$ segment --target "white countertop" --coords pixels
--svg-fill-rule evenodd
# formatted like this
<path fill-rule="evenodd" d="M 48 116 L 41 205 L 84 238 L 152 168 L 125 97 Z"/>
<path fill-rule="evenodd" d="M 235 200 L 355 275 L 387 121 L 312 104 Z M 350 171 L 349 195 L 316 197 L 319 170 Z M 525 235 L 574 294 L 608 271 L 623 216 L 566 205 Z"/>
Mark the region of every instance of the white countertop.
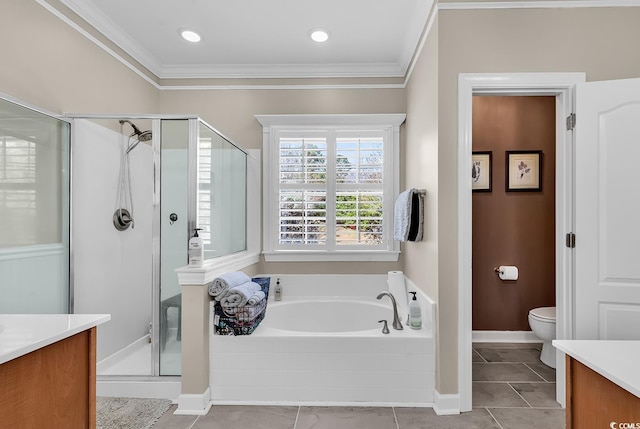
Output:
<path fill-rule="evenodd" d="M 594 340 L 554 340 L 553 345 L 559 350 L 567 354 L 578 361 L 636 396 L 640 398 L 640 366 L 638 365 L 640 353 L 640 341 L 616 341 Z"/>
<path fill-rule="evenodd" d="M 106 322 L 110 320 L 111 316 L 106 314 L 0 314 L 0 365 L 21 356 Z"/>

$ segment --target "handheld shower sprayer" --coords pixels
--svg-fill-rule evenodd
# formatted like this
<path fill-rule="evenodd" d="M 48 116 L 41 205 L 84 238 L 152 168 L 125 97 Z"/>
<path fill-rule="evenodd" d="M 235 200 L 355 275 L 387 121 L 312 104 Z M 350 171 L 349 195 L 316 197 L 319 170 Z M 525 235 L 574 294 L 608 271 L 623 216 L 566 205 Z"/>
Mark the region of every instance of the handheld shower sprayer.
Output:
<path fill-rule="evenodd" d="M 123 231 L 130 227 L 134 229 L 133 206 L 133 200 L 131 182 L 131 177 L 129 159 L 129 152 L 132 150 L 142 141 L 146 142 L 152 140 L 152 131 L 142 131 L 134 124 L 130 120 L 123 119 L 119 121 L 121 134 L 123 134 L 123 125 L 126 123 L 130 125 L 134 132 L 128 136 L 128 140 L 124 144 L 120 166 L 119 181 L 116 202 L 116 209 L 113 216 L 113 224 L 118 231 Z"/>
<path fill-rule="evenodd" d="M 119 120 L 120 124 L 128 123 L 133 129 L 133 133 L 129 137 L 131 138 L 135 136 L 136 137 L 135 141 L 128 146 L 126 150 L 127 154 L 137 146 L 141 141 L 146 142 L 152 140 L 152 131 L 142 131 L 134 124 L 130 121 L 125 119 L 126 120 Z"/>

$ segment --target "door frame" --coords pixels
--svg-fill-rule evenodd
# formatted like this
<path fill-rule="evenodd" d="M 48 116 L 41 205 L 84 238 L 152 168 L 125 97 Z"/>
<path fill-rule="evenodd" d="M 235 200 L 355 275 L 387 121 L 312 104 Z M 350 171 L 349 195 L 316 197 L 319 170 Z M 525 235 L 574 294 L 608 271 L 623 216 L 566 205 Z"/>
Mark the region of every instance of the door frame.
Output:
<path fill-rule="evenodd" d="M 480 95 L 556 96 L 556 294 L 556 339 L 573 339 L 573 250 L 565 247 L 565 233 L 572 231 L 574 223 L 573 201 L 574 173 L 574 132 L 567 130 L 566 118 L 575 111 L 575 85 L 586 80 L 586 73 L 460 73 L 458 79 L 458 268 L 458 387 L 460 412 L 471 411 L 472 407 L 472 208 L 472 191 L 468 173 L 472 162 L 472 96 Z M 556 384 L 556 394 L 558 402 L 565 407 L 564 362 L 561 354 L 557 359 Z"/>

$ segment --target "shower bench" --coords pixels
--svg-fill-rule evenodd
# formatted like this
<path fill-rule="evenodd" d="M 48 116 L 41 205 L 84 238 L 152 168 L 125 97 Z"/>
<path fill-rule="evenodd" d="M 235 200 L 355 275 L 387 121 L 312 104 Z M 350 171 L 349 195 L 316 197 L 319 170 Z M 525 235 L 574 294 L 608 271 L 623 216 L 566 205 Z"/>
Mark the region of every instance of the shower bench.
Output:
<path fill-rule="evenodd" d="M 161 347 L 164 351 L 166 345 L 167 337 L 168 309 L 173 307 L 177 308 L 178 312 L 178 323 L 176 339 L 177 341 L 181 341 L 181 324 L 182 316 L 181 312 L 182 306 L 182 294 L 180 293 L 161 301 L 161 313 L 160 311 L 161 319 Z"/>

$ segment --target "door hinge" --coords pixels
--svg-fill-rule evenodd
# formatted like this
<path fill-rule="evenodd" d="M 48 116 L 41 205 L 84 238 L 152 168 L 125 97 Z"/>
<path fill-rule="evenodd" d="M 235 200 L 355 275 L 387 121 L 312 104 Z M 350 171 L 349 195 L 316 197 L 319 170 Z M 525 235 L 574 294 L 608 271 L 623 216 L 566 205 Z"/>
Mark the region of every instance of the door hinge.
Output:
<path fill-rule="evenodd" d="M 566 236 L 566 247 L 571 248 L 575 248 L 575 242 L 576 238 L 574 233 L 567 233 Z"/>
<path fill-rule="evenodd" d="M 576 122 L 576 117 L 575 113 L 571 113 L 566 119 L 566 124 L 567 130 L 572 130 L 575 128 Z"/>

